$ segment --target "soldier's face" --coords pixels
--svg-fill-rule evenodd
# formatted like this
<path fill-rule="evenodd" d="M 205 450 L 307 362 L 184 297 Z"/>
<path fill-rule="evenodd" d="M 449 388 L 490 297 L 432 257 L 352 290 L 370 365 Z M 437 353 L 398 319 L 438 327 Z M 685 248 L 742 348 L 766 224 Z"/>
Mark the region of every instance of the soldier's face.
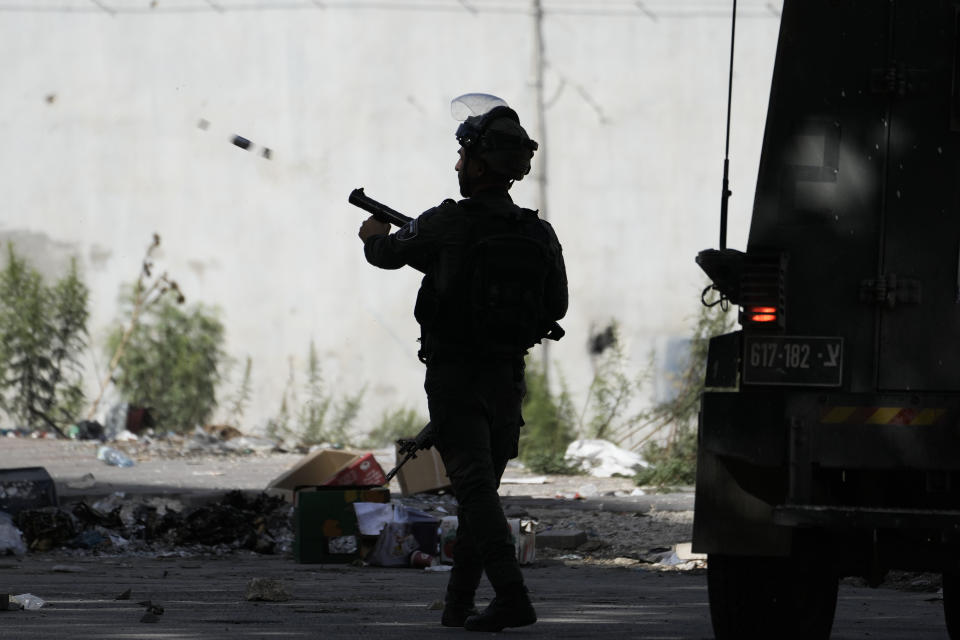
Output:
<path fill-rule="evenodd" d="M 458 176 L 458 181 L 462 197 L 470 197 L 474 187 L 476 179 L 482 172 L 482 163 L 478 161 L 469 162 L 466 156 L 465 150 L 461 147 L 458 152 L 458 160 L 455 166 Z"/>

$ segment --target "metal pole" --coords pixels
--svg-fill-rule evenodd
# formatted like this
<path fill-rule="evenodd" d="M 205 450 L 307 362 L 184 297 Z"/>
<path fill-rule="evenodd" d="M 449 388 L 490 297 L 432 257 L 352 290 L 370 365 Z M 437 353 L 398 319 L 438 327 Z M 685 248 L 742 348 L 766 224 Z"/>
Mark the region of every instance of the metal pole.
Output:
<path fill-rule="evenodd" d="M 537 170 L 536 177 L 538 185 L 538 207 L 541 219 L 547 220 L 549 213 L 547 198 L 547 183 L 548 151 L 544 97 L 544 72 L 545 62 L 543 32 L 543 18 L 544 14 L 541 0 L 533 0 L 534 34 L 534 82 L 536 106 L 536 139 L 540 146 L 536 161 Z M 543 340 L 542 345 L 542 355 L 544 367 L 544 382 L 549 390 L 549 360 L 550 352 L 548 340 Z"/>

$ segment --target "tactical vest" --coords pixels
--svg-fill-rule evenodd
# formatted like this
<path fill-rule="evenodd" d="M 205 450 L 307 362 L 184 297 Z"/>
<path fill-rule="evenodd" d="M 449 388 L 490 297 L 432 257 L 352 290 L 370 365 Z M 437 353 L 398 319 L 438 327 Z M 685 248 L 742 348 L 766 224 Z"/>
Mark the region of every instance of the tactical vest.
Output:
<path fill-rule="evenodd" d="M 554 261 L 548 235 L 535 212 L 515 206 L 506 211 L 460 212 L 468 226 L 459 255 L 459 266 L 445 284 L 426 277 L 418 299 L 415 314 L 422 329 L 421 360 L 436 357 L 495 359 L 518 357 L 545 337 L 547 324 L 544 308 L 544 293 L 546 280 Z"/>

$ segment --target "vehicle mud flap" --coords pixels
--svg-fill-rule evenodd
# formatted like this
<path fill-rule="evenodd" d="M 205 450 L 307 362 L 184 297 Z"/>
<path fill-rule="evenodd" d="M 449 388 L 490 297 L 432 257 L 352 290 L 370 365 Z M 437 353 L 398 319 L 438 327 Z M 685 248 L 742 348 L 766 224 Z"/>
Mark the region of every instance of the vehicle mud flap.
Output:
<path fill-rule="evenodd" d="M 960 572 L 945 572 L 943 575 L 943 602 L 945 621 L 950 640 L 960 640 Z"/>
<path fill-rule="evenodd" d="M 779 640 L 829 640 L 835 612 L 838 590 L 838 576 L 811 562 L 801 562 L 787 558 L 709 554 L 707 574 L 711 617 L 716 640 L 746 640 L 775 638 Z"/>

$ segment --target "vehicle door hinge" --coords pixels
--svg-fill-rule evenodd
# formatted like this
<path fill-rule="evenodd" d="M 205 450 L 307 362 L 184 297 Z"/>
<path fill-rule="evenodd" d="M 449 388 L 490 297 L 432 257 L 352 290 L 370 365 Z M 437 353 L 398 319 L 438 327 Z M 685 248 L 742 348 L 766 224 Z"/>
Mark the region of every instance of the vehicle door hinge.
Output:
<path fill-rule="evenodd" d="M 921 301 L 921 282 L 915 279 L 901 278 L 892 273 L 872 278 L 865 279 L 860 282 L 859 296 L 860 302 L 875 304 L 883 304 L 888 308 L 892 309 L 898 304 L 914 304 L 919 305 Z"/>

